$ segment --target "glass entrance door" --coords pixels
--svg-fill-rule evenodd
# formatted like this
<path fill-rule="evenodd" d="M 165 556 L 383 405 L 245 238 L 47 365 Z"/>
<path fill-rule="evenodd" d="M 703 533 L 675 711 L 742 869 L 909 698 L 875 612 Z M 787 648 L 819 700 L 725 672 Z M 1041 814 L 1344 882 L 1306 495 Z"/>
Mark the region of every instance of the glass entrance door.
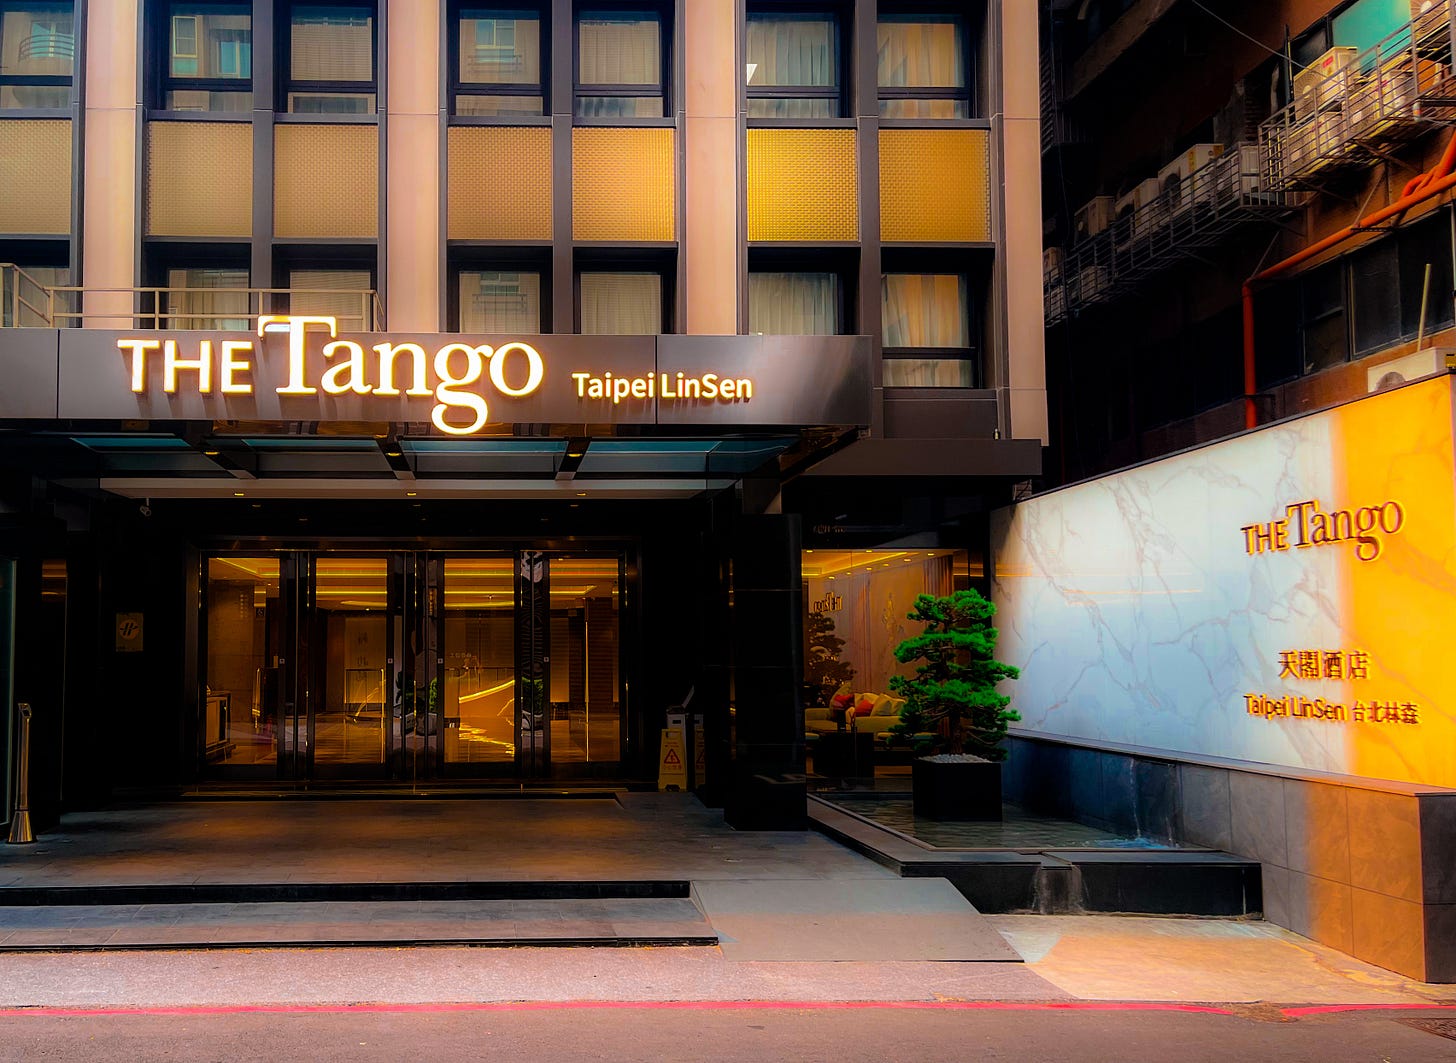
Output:
<path fill-rule="evenodd" d="M 389 778 L 412 782 L 448 777 L 543 779 L 619 775 L 627 746 L 620 624 L 623 565 L 620 556 L 554 555 L 529 549 L 508 554 L 474 555 L 412 551 L 351 555 L 296 550 L 263 556 L 217 556 L 206 561 L 204 682 L 200 756 L 209 775 L 296 780 Z"/>

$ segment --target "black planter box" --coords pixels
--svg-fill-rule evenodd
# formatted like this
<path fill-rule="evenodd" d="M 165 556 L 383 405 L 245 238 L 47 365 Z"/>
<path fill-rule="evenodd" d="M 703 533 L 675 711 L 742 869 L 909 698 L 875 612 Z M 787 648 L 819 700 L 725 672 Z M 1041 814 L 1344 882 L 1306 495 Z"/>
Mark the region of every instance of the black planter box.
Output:
<path fill-rule="evenodd" d="M 916 817 L 940 820 L 981 821 L 1000 821 L 1002 817 L 1001 764 L 993 762 L 938 762 L 924 758 L 914 760 L 912 769 L 913 812 Z"/>

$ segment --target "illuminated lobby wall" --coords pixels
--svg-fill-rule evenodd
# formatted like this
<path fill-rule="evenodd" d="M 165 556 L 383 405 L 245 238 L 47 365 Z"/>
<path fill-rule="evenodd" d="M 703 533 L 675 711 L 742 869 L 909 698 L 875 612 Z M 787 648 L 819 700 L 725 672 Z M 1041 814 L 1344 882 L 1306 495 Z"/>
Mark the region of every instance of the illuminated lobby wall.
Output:
<path fill-rule="evenodd" d="M 854 692 L 888 693 L 888 679 L 895 674 L 913 674 L 914 665 L 899 665 L 892 654 L 896 645 L 920 631 L 920 626 L 906 618 L 918 594 L 948 595 L 953 589 L 953 572 L 966 570 L 966 555 L 945 551 L 882 551 L 809 551 L 803 557 L 807 609 L 828 615 L 835 624 L 833 635 L 845 641 L 839 659 L 856 669 L 851 685 Z"/>
<path fill-rule="evenodd" d="M 1456 613 L 1456 502 L 1453 498 L 1452 378 L 1444 376 L 1032 499 L 993 516 L 1000 657 L 1024 670 L 1010 691 L 1026 731 L 1409 783 L 1456 786 L 1456 660 L 1439 637 Z M 1325 515 L 1341 509 L 1374 524 L 1370 542 L 1313 543 L 1322 522 L 1296 505 L 1314 500 Z"/>

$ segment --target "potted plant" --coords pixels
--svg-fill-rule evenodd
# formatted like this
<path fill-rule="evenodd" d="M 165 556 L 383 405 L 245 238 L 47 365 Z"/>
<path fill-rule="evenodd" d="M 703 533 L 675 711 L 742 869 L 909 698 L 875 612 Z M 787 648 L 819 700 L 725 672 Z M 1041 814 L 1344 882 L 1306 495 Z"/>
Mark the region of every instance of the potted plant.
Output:
<path fill-rule="evenodd" d="M 993 658 L 998 629 L 990 625 L 996 606 L 972 588 L 944 596 L 918 595 L 908 618 L 926 625 L 923 632 L 903 641 L 893 653 L 901 664 L 919 662 L 913 677 L 895 675 L 888 680 L 891 691 L 907 700 L 898 722 L 889 729 L 897 740 L 912 742 L 918 755 L 912 766 L 914 815 L 935 819 L 964 820 L 1001 820 L 1001 764 L 1007 753 L 1001 744 L 1009 723 L 1020 720 L 1019 714 L 1007 707 L 1010 699 L 995 689 L 1001 680 L 1018 678 L 1019 670 Z"/>
<path fill-rule="evenodd" d="M 808 692 L 816 705 L 829 705 L 833 694 L 854 678 L 855 670 L 851 663 L 840 661 L 839 656 L 844 646 L 844 640 L 836 635 L 834 619 L 826 613 L 811 611 L 806 616 L 806 647 L 804 673 Z"/>

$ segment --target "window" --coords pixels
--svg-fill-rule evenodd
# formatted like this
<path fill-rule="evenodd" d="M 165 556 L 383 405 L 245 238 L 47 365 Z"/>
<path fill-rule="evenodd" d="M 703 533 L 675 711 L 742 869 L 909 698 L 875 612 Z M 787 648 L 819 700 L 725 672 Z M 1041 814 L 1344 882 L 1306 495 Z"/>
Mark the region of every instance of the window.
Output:
<path fill-rule="evenodd" d="M 288 46 L 286 108 L 289 113 L 335 115 L 376 113 L 375 24 L 372 5 L 302 5 L 291 8 L 287 32 Z"/>
<path fill-rule="evenodd" d="M 577 13 L 577 37 L 576 116 L 598 118 L 629 118 L 662 117 L 666 115 L 666 95 L 664 50 L 665 28 L 661 13 L 656 10 L 629 11 L 592 9 Z"/>
<path fill-rule="evenodd" d="M 75 52 L 74 19 L 71 3 L 22 2 L 16 3 L 0 2 L 0 108 L 67 108 L 70 104 Z"/>
<path fill-rule="evenodd" d="M 656 271 L 582 271 L 579 275 L 579 333 L 585 335 L 656 335 L 665 332 L 665 287 L 663 275 Z"/>
<path fill-rule="evenodd" d="M 542 53 L 546 23 L 539 9 L 461 7 L 455 25 L 457 38 L 453 112 L 458 115 L 500 117 L 545 115 L 545 100 Z"/>
<path fill-rule="evenodd" d="M 340 329 L 346 331 L 367 331 L 373 328 L 373 278 L 369 269 L 291 269 L 289 273 L 289 313 L 299 315 L 329 316 L 336 318 Z"/>
<path fill-rule="evenodd" d="M 162 294 L 162 327 L 183 330 L 251 331 L 251 326 L 248 270 L 239 268 L 171 268 L 166 271 L 166 289 Z"/>
<path fill-rule="evenodd" d="M 169 4 L 164 28 L 166 60 L 161 69 L 162 87 L 160 104 L 165 111 L 246 112 L 251 111 L 252 45 L 251 7 L 245 4 L 213 4 L 190 2 Z"/>
<path fill-rule="evenodd" d="M 973 336 L 968 277 L 964 274 L 887 273 L 882 278 L 882 313 L 884 348 L 883 384 L 892 387 L 978 387 L 978 358 Z"/>
<path fill-rule="evenodd" d="M 966 22 L 961 14 L 938 14 L 881 14 L 877 27 L 879 96 L 881 117 L 895 119 L 951 119 L 971 117 L 970 81 L 968 74 Z"/>
<path fill-rule="evenodd" d="M 749 11 L 746 28 L 747 115 L 751 118 L 835 118 L 843 115 L 843 61 L 839 17 L 834 11 L 807 12 Z"/>
<path fill-rule="evenodd" d="M 1313 271 L 1303 278 L 1301 288 L 1303 373 L 1311 373 L 1327 369 L 1347 361 L 1349 356 L 1349 342 L 1345 295 L 1345 264 L 1342 260 Z"/>
<path fill-rule="evenodd" d="M 838 274 L 831 272 L 794 272 L 752 271 L 748 277 L 749 333 L 768 335 L 834 335 L 841 333 L 844 318 L 841 281 Z"/>
<path fill-rule="evenodd" d="M 458 275 L 459 332 L 465 333 L 495 335 L 529 335 L 543 331 L 542 276 L 539 271 L 492 271 L 462 269 Z"/>
<path fill-rule="evenodd" d="M 13 269 L 0 270 L 0 327 L 64 327 L 76 324 L 74 319 L 61 318 L 49 319 L 51 313 L 62 314 L 74 307 L 76 292 L 53 292 L 55 288 L 71 286 L 71 270 L 65 266 L 41 265 L 22 262 Z M 0 249 L 0 256 L 8 256 L 10 252 Z"/>

